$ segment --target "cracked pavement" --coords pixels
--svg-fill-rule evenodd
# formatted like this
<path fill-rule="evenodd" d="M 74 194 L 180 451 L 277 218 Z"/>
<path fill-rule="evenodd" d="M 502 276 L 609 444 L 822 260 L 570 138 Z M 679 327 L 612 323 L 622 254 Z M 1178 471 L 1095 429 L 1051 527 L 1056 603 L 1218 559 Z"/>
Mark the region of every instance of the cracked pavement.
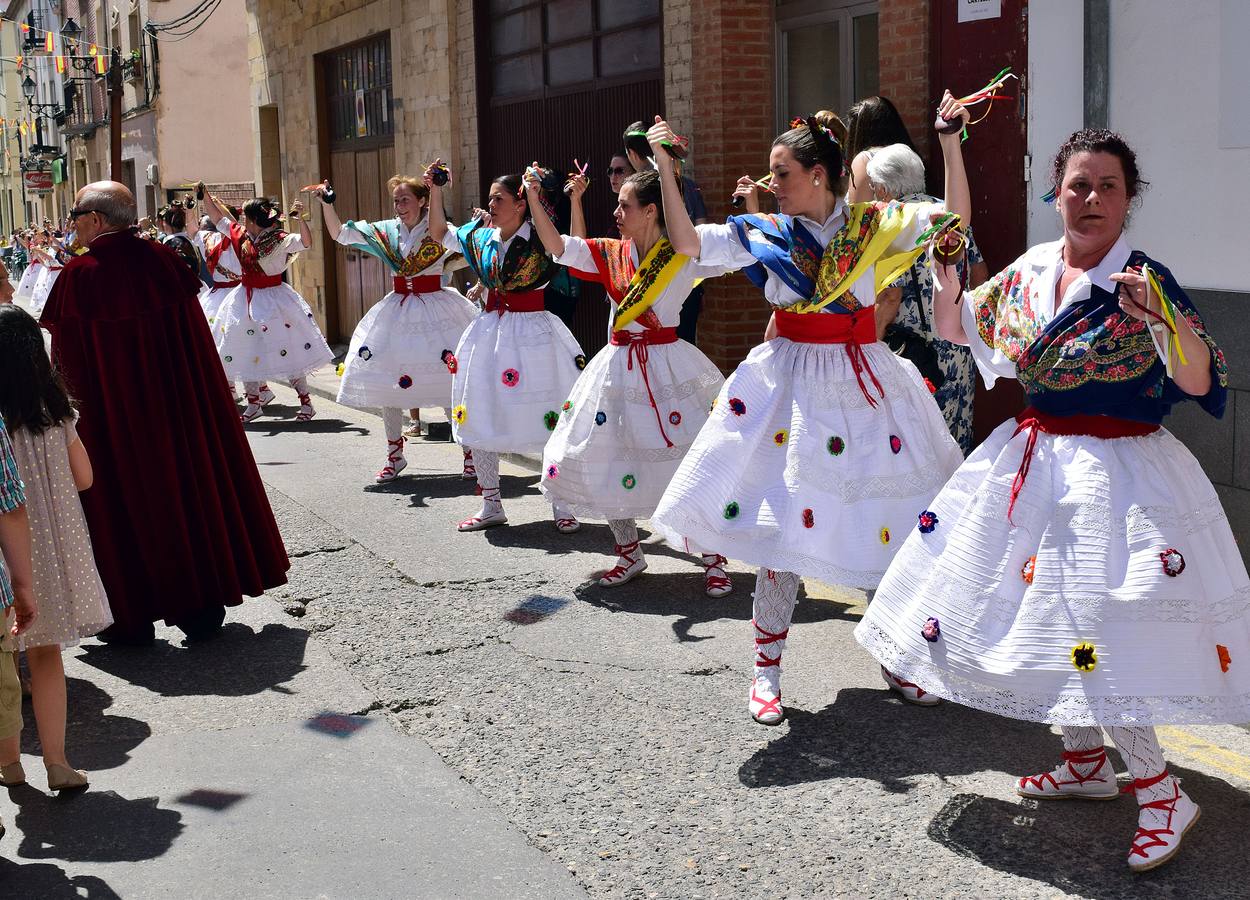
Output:
<path fill-rule="evenodd" d="M 410 442 L 405 476 L 383 487 L 370 482 L 384 455 L 376 417 L 320 400 L 316 434 L 287 421 L 263 418 L 247 429 L 295 561 L 290 584 L 273 598 L 328 649 L 376 699 L 360 712 L 386 716 L 400 731 L 428 744 L 536 846 L 572 873 L 591 896 L 630 898 L 771 897 L 927 897 L 978 892 L 988 896 L 1174 897 L 1199 878 L 1208 896 L 1244 896 L 1238 837 L 1250 808 L 1250 736 L 1236 727 L 1188 729 L 1193 742 L 1171 760 L 1206 813 L 1176 863 L 1144 877 L 1130 877 L 1123 861 L 1136 819 L 1132 801 L 1039 808 L 1014 794 L 1014 777 L 1053 767 L 1062 745 L 1045 726 L 1006 720 L 947 704 L 931 710 L 908 707 L 883 690 L 877 669 L 850 637 L 865 602 L 862 593 L 807 582 L 787 651 L 784 689 L 790 718 L 776 729 L 754 725 L 745 713 L 751 654 L 748 624 L 753 573 L 731 564 L 736 592 L 720 601 L 706 598 L 694 559 L 657 544 L 643 529 L 649 573 L 624 587 L 605 592 L 591 579 L 610 563 L 611 535 L 601 523 L 567 536 L 556 533 L 531 471 L 505 462 L 501 486 L 511 525 L 474 534 L 457 534 L 454 523 L 477 510 L 470 483 L 459 480 L 459 450 L 443 443 Z"/>

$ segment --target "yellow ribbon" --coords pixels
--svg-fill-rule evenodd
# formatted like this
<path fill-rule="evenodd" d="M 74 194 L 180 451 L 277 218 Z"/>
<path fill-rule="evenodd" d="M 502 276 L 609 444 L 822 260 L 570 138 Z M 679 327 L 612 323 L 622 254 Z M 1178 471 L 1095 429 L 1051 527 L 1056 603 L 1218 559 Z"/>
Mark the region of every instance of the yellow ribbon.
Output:
<path fill-rule="evenodd" d="M 653 306 L 689 257 L 676 252 L 667 238 L 661 238 L 652 247 L 634 275 L 626 292 L 617 308 L 613 322 L 613 330 L 621 330 Z"/>
<path fill-rule="evenodd" d="M 871 203 L 855 203 L 848 206 L 847 220 L 834 236 L 823 255 L 817 279 L 816 298 L 790 307 L 791 312 L 811 313 L 820 311 L 846 292 L 871 266 L 875 266 L 874 288 L 876 293 L 894 281 L 913 264 L 925 248 L 924 244 L 899 252 L 891 252 L 891 245 L 911 224 L 916 214 L 916 205 L 895 203 L 884 207 Z M 854 257 L 844 275 L 839 275 L 838 259 L 848 253 Z"/>
<path fill-rule="evenodd" d="M 1188 365 L 1181 345 L 1177 321 L 1177 314 L 1174 302 L 1167 296 L 1155 271 L 1143 262 L 1142 270 L 1147 279 L 1148 289 L 1153 291 L 1160 301 L 1160 312 L 1169 329 L 1169 335 L 1167 339 L 1169 347 L 1169 357 L 1173 355 L 1179 360 L 1181 365 Z M 1164 361 L 1170 377 L 1173 374 L 1170 359 Z"/>

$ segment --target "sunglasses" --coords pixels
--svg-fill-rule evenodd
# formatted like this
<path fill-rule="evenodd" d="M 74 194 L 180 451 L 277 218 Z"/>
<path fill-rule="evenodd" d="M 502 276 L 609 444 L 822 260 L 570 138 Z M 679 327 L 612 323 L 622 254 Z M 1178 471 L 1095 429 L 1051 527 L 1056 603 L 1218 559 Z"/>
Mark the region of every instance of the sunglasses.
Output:
<path fill-rule="evenodd" d="M 93 209 L 84 209 L 72 208 L 68 214 L 69 221 L 74 221 L 81 216 L 92 213 L 98 213 L 98 211 Z"/>
<path fill-rule="evenodd" d="M 608 177 L 629 174 L 630 170 L 624 167 L 610 167 L 608 170 Z"/>

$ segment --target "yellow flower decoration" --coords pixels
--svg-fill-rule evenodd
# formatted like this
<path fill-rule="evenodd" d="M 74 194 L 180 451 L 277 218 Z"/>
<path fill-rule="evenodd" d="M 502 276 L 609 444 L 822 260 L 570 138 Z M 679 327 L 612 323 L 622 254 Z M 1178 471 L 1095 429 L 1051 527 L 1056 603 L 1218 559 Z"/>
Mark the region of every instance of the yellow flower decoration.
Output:
<path fill-rule="evenodd" d="M 339 378 L 343 376 L 345 367 L 344 363 L 339 363 L 336 367 L 336 374 Z"/>
<path fill-rule="evenodd" d="M 465 421 L 467 417 L 467 411 L 465 405 L 456 405 L 452 411 L 452 419 L 458 424 L 462 425 Z"/>
<path fill-rule="evenodd" d="M 1082 643 L 1073 647 L 1071 651 L 1071 657 L 1073 665 L 1079 670 L 1083 672 L 1089 672 L 1095 669 L 1097 662 L 1096 648 L 1092 645 L 1087 643 Z"/>
<path fill-rule="evenodd" d="M 788 431 L 785 429 L 779 429 L 773 436 L 774 443 L 779 446 L 786 444 L 788 440 Z"/>
<path fill-rule="evenodd" d="M 882 527 L 879 535 L 882 545 L 889 545 L 891 538 L 890 530 L 886 527 Z"/>

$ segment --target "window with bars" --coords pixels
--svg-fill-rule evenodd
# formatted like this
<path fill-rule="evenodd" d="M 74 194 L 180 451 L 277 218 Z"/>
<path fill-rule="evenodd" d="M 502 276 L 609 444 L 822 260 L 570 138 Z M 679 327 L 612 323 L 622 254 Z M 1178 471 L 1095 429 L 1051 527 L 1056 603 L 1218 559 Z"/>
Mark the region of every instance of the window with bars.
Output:
<path fill-rule="evenodd" d="M 389 144 L 393 139 L 393 100 L 390 37 L 388 32 L 356 44 L 330 51 L 325 58 L 325 83 L 331 148 L 342 149 L 370 145 Z"/>
<path fill-rule="evenodd" d="M 622 81 L 655 76 L 662 67 L 661 12 L 659 0 L 481 0 L 489 22 L 489 63 L 492 99 L 510 101 L 593 87 L 596 81 Z"/>

